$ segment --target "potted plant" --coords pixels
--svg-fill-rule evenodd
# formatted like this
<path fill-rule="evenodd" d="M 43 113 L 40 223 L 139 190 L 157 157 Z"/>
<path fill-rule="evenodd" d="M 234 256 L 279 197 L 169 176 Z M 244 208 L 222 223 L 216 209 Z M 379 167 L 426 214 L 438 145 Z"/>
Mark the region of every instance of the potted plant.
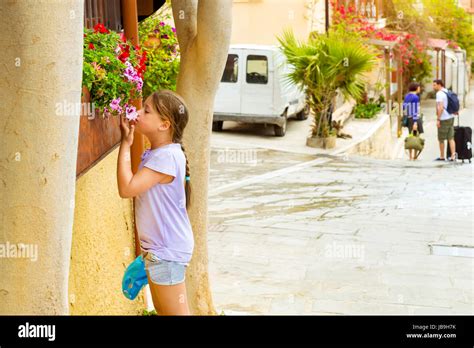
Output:
<path fill-rule="evenodd" d="M 278 39 L 282 47 L 283 52 L 292 68 L 287 77 L 289 81 L 298 85 L 306 90 L 309 105 L 313 112 L 313 122 L 311 126 L 311 135 L 307 141 L 307 145 L 328 148 L 334 147 L 337 135 L 330 122 L 330 115 L 332 111 L 332 103 L 338 92 L 343 94 L 347 98 L 359 99 L 364 90 L 363 74 L 371 70 L 375 62 L 375 53 L 361 41 L 353 38 L 349 39 L 344 33 L 336 32 L 331 32 L 327 35 L 312 33 L 307 42 L 298 42 L 292 31 L 285 31 L 282 37 Z"/>

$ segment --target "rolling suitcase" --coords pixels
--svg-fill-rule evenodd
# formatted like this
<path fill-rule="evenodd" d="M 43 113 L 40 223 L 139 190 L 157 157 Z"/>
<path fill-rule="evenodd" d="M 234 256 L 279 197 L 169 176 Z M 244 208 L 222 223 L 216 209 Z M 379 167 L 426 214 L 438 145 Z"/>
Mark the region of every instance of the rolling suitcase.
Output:
<path fill-rule="evenodd" d="M 465 127 L 459 126 L 459 115 L 458 118 L 458 126 L 453 127 L 455 133 L 454 138 L 456 146 L 457 158 L 461 160 L 464 164 L 464 160 L 469 160 L 469 163 L 471 163 L 472 153 L 472 129 L 469 127 Z M 451 158 L 451 153 L 450 148 L 448 143 L 447 145 L 447 158 Z"/>

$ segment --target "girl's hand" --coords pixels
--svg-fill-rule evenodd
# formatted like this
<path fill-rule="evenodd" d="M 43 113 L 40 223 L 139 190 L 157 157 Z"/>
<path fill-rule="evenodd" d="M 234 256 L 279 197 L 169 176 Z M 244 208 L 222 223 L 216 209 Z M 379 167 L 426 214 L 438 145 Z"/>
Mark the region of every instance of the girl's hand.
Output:
<path fill-rule="evenodd" d="M 128 123 L 130 122 L 126 119 L 125 115 L 120 115 L 120 125 L 122 137 L 122 142 L 125 143 L 130 146 L 133 144 L 134 136 L 135 124 L 133 123 Z"/>

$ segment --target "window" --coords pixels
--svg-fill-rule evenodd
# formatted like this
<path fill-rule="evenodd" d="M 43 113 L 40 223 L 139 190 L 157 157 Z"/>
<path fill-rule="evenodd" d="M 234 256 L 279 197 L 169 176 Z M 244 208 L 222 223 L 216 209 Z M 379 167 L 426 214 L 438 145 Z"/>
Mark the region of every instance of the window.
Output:
<path fill-rule="evenodd" d="M 225 82 L 236 83 L 238 79 L 238 55 L 233 54 L 229 54 L 227 60 L 223 75 L 221 81 L 221 82 Z"/>
<path fill-rule="evenodd" d="M 249 55 L 247 58 L 247 65 L 246 82 L 254 84 L 268 84 L 268 62 L 266 56 L 254 55 Z"/>

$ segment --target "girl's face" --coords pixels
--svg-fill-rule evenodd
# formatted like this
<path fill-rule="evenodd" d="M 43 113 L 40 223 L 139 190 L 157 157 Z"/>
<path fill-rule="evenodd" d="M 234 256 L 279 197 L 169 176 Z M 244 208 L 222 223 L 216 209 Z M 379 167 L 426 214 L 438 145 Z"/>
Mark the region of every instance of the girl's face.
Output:
<path fill-rule="evenodd" d="M 163 121 L 160 117 L 157 111 L 153 109 L 151 102 L 151 97 L 148 97 L 143 104 L 143 107 L 138 111 L 138 115 L 136 125 L 136 129 L 141 133 L 148 137 L 148 135 L 152 135 L 157 132 L 169 132 L 170 128 L 170 121 Z"/>

